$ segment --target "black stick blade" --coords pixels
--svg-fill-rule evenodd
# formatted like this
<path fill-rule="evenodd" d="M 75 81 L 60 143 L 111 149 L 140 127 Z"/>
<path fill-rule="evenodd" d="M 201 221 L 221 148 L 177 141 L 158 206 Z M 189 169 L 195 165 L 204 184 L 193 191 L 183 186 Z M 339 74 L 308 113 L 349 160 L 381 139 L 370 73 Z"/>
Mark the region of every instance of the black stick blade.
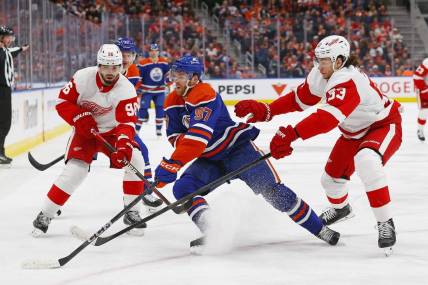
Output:
<path fill-rule="evenodd" d="M 60 161 L 64 159 L 65 155 L 62 155 L 54 160 L 46 164 L 42 164 L 37 161 L 32 155 L 29 151 L 28 154 L 28 159 L 31 165 L 35 168 L 40 171 L 43 171 L 49 168 Z"/>

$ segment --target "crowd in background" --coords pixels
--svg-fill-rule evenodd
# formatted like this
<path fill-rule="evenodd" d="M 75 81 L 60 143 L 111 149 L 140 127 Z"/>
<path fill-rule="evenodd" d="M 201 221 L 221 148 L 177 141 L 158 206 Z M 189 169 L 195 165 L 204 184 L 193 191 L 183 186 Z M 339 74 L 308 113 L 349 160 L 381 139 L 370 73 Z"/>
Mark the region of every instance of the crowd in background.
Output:
<path fill-rule="evenodd" d="M 77 15 L 95 23 L 101 23 L 103 19 L 102 15 L 104 12 L 118 14 L 129 14 L 131 23 L 136 23 L 132 36 L 136 41 L 142 51 L 144 56 L 149 45 L 154 42 L 160 43 L 160 19 L 162 16 L 162 56 L 173 59 L 185 54 L 197 56 L 205 60 L 206 73 L 209 78 L 241 78 L 256 77 L 255 73 L 247 66 L 239 65 L 236 59 L 228 54 L 225 49 L 223 42 L 213 35 L 212 30 L 203 25 L 203 22 L 195 15 L 195 11 L 190 7 L 190 1 L 179 0 L 169 1 L 117 0 L 89 0 L 85 1 L 79 0 L 70 1 L 58 0 L 52 0 L 57 4 L 61 5 L 68 11 L 73 14 Z M 144 29 L 145 35 L 144 42 L 140 24 L 140 18 L 144 15 Z M 126 23 L 122 21 L 116 25 L 111 25 L 111 29 L 118 28 L 117 25 L 122 26 Z M 182 41 L 180 41 L 180 28 L 183 27 Z M 182 42 L 182 48 L 179 47 Z"/>
<path fill-rule="evenodd" d="M 254 72 L 249 64 L 237 56 L 237 52 L 225 43 L 225 39 L 221 35 L 225 32 L 215 33 L 211 22 L 203 21 L 190 4 L 191 1 L 177 0 L 164 1 L 126 0 L 50 0 L 71 14 L 99 26 L 105 19 L 106 15 L 129 15 L 131 31 L 129 35 L 135 39 L 141 50 L 143 56 L 151 42 L 161 43 L 162 55 L 172 60 L 184 54 L 189 54 L 204 58 L 207 77 L 212 78 L 250 78 L 262 75 L 257 67 L 262 66 L 266 71 L 265 77 L 304 77 L 313 66 L 313 50 L 319 40 L 330 34 L 341 34 L 351 41 L 351 49 L 360 59 L 361 66 L 370 76 L 408 75 L 412 68 L 409 53 L 398 30 L 392 26 L 384 1 L 364 0 L 357 1 L 347 0 L 298 0 L 227 0 L 221 1 L 207 0 L 210 14 L 218 18 L 222 29 L 227 28 L 231 41 L 240 42 L 241 54 L 254 51 Z M 80 49 L 64 64 L 52 65 L 59 67 L 86 64 L 92 50 L 84 48 L 87 44 L 96 45 L 97 41 L 87 42 L 91 39 L 77 39 L 74 34 L 70 41 L 79 41 Z M 114 25 L 109 22 L 109 40 L 114 40 L 115 28 L 117 36 L 124 36 L 125 21 L 121 20 Z M 54 32 L 59 39 L 67 32 L 65 28 L 58 24 Z M 144 32 L 140 25 L 140 18 L 144 16 Z M 277 33 L 278 26 L 280 34 L 280 43 L 278 48 Z M 33 68 L 43 65 L 42 61 L 37 61 Z M 64 49 L 60 44 L 57 49 L 60 54 Z"/>
<path fill-rule="evenodd" d="M 251 50 L 251 26 L 253 30 L 255 63 L 263 65 L 267 69 L 268 77 L 277 77 L 278 52 L 277 31 L 277 18 L 279 22 L 280 38 L 279 57 L 281 77 L 303 77 L 313 67 L 313 50 L 320 39 L 331 34 L 338 34 L 348 38 L 351 44 L 351 49 L 360 59 L 360 64 L 365 71 L 372 76 L 390 75 L 401 75 L 412 70 L 409 52 L 402 41 L 402 37 L 397 29 L 392 27 L 391 21 L 387 14 L 387 9 L 384 1 L 364 0 L 357 1 L 347 0 L 291 1 L 292 0 L 274 1 L 226 0 L 221 3 L 212 0 L 210 4 L 212 13 L 218 17 L 223 26 L 229 25 L 232 38 L 240 42 L 245 52 Z"/>

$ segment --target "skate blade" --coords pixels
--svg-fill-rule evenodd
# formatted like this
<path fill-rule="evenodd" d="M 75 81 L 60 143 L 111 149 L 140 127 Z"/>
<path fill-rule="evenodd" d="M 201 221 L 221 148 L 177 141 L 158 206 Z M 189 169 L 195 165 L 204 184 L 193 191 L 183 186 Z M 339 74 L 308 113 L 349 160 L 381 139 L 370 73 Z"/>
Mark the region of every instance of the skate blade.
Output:
<path fill-rule="evenodd" d="M 35 227 L 31 233 L 32 237 L 37 238 L 44 236 L 46 234 L 41 230 L 36 228 Z"/>
<path fill-rule="evenodd" d="M 11 168 L 11 164 L 0 164 L 0 169 L 10 169 Z"/>
<path fill-rule="evenodd" d="M 143 236 L 145 232 L 145 228 L 144 230 L 143 228 L 139 229 L 134 228 L 132 229 L 126 233 L 132 236 Z"/>
<path fill-rule="evenodd" d="M 385 256 L 388 257 L 392 255 L 393 253 L 393 248 L 391 247 L 387 247 L 389 248 L 385 248 L 383 249 L 384 251 Z"/>

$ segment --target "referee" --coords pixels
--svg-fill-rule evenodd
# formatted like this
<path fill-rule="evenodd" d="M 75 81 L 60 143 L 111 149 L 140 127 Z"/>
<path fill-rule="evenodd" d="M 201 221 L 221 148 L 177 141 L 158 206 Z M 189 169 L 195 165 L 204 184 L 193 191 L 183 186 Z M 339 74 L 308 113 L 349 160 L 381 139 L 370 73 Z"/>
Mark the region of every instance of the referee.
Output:
<path fill-rule="evenodd" d="M 14 42 L 15 38 L 13 30 L 9 27 L 5 26 L 0 26 L 0 166 L 6 166 L 11 165 L 12 159 L 6 156 L 4 146 L 6 137 L 10 129 L 11 125 L 12 110 L 11 101 L 11 92 L 14 82 L 14 76 L 13 57 L 15 57 L 22 51 L 26 51 L 29 47 L 28 45 L 21 47 L 9 48 L 12 43 Z"/>

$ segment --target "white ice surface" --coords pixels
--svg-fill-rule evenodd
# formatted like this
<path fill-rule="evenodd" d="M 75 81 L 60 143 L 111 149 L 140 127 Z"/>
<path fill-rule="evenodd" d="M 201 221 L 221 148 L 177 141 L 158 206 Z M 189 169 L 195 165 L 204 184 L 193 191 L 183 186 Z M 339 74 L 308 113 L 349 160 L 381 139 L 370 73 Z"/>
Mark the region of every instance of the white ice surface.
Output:
<path fill-rule="evenodd" d="M 403 146 L 387 165 L 394 217 L 398 234 L 394 254 L 387 259 L 377 245 L 377 232 L 374 227 L 375 222 L 360 180 L 354 175 L 350 184 L 350 200 L 356 214 L 355 218 L 331 227 L 341 232 L 341 240 L 336 247 L 329 246 L 291 222 L 287 216 L 275 210 L 260 197 L 255 196 L 242 182 L 234 181 L 221 187 L 206 197 L 213 209 L 212 221 L 215 235 L 210 237 L 207 256 L 193 256 L 189 254 L 189 241 L 200 236 L 199 232 L 186 215 L 178 215 L 168 212 L 149 222 L 145 237 L 124 235 L 100 247 L 89 246 L 62 268 L 47 270 L 23 270 L 20 265 L 24 260 L 33 258 L 56 259 L 66 256 L 82 243 L 69 234 L 70 226 L 77 225 L 93 234 L 122 208 L 121 171 L 108 169 L 106 159 L 102 157 L 94 162 L 89 177 L 63 208 L 63 215 L 52 222 L 47 236 L 37 239 L 31 238 L 32 221 L 40 210 L 43 199 L 62 167 L 61 163 L 41 173 L 31 167 L 25 155 L 15 158 L 12 169 L 0 169 L 0 284 L 41 284 L 45 285 L 56 284 L 174 284 L 369 284 L 428 284 L 428 144 L 419 142 L 416 137 L 416 104 L 405 104 Z M 298 141 L 292 156 L 273 163 L 285 183 L 293 189 L 319 213 L 328 205 L 320 181 L 325 162 L 338 135 L 336 131 L 304 142 Z M 144 126 L 143 137 L 150 150 L 151 161 L 154 169 L 163 156 L 169 156 L 172 150 L 165 138 L 158 140 L 155 136 L 154 123 Z M 258 124 L 262 131 L 256 143 L 266 151 L 270 140 L 279 124 L 295 123 L 303 114 L 294 114 L 277 118 L 271 123 Z M 38 147 L 30 151 L 42 162 L 50 161 L 63 153 L 68 136 L 66 135 Z M 123 227 L 121 220 L 104 234 L 109 234 Z M 173 200 L 170 187 L 161 190 L 169 199 Z"/>

